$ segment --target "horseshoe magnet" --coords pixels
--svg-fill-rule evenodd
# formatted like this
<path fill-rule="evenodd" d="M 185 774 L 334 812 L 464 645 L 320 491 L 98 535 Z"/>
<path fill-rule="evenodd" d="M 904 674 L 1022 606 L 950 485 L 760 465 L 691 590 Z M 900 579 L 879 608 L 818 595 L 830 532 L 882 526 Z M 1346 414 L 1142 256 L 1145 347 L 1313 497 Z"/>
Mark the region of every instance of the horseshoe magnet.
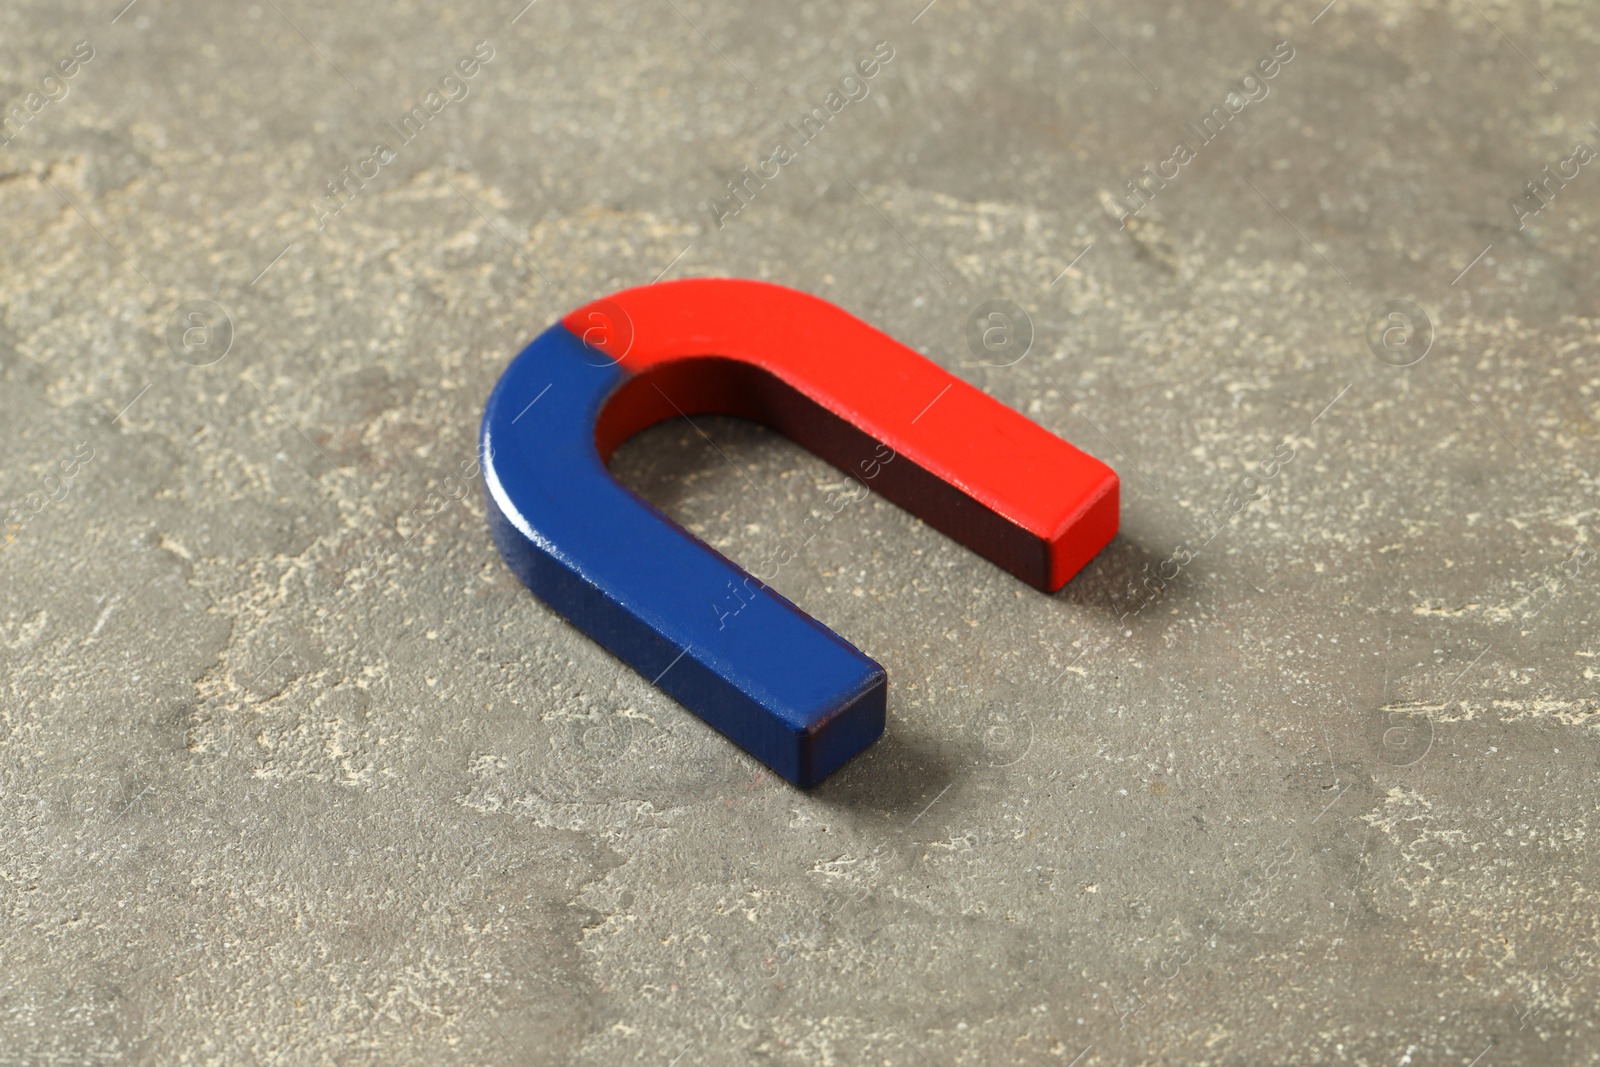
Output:
<path fill-rule="evenodd" d="M 882 735 L 888 679 L 883 667 L 614 480 L 606 466 L 618 445 L 642 429 L 676 415 L 727 414 L 762 421 L 950 537 L 1041 590 L 1056 591 L 1116 535 L 1119 517 L 1119 481 L 1112 469 L 830 302 L 784 287 L 746 280 L 692 278 L 626 290 L 576 310 L 539 336 L 511 362 L 487 402 L 480 439 L 492 537 L 508 565 L 535 594 L 601 645 L 791 783 L 804 787 L 819 782 Z"/>

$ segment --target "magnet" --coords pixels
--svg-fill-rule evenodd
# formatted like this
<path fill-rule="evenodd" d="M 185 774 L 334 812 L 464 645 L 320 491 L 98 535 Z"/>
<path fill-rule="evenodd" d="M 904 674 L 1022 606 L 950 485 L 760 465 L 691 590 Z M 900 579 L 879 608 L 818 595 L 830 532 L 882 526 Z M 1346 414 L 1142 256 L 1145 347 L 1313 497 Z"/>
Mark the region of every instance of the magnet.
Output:
<path fill-rule="evenodd" d="M 1008 572 L 1046 592 L 1058 589 L 1116 535 L 1120 484 L 1112 469 L 871 326 L 821 298 L 749 279 L 690 279 L 629 289 L 578 309 L 540 335 L 509 365 L 486 404 L 480 442 L 492 537 L 511 569 L 541 599 L 661 689 L 796 786 L 813 786 L 876 740 L 885 725 L 887 678 L 885 669 L 765 584 L 709 547 L 612 478 L 606 465 L 619 444 L 642 429 L 676 415 L 725 414 L 761 421 Z"/>

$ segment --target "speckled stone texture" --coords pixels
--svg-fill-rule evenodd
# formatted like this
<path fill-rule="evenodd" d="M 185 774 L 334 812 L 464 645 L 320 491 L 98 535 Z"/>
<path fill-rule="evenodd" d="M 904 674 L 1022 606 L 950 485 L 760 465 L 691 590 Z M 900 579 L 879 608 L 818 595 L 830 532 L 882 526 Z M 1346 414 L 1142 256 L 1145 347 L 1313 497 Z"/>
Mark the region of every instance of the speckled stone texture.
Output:
<path fill-rule="evenodd" d="M 1600 14 L 1588 0 L 1376 0 L 748 5 L 700 0 L 356 5 L 17 0 L 0 14 L 0 411 L 0 1064 L 1061 1064 L 1557 1065 L 1600 1062 L 1600 867 L 1592 840 L 1600 760 L 1597 269 L 1600 133 Z M 481 405 L 511 355 L 567 309 L 623 286 L 697 274 L 767 278 L 832 299 L 1113 465 L 1123 477 L 1123 534 L 1058 596 L 1040 595 L 873 496 L 803 535 L 843 476 L 765 429 L 712 417 L 647 430 L 614 460 L 619 477 L 737 562 L 799 544 L 774 585 L 890 669 L 888 735 L 817 790 L 791 789 L 553 615 L 512 579 L 490 543 L 472 460 Z M 991 299 L 1022 307 L 1035 336 L 1022 358 L 968 346 L 968 316 Z M 818 107 L 829 120 L 803 146 L 789 124 Z"/>

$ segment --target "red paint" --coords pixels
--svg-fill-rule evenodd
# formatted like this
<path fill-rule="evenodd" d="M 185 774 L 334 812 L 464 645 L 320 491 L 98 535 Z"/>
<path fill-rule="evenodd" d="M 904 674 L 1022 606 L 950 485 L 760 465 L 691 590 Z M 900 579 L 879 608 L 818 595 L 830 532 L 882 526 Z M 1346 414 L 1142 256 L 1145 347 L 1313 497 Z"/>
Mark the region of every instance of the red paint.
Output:
<path fill-rule="evenodd" d="M 855 461 L 879 441 L 898 454 L 870 484 L 884 496 L 1031 584 L 1051 592 L 1059 588 L 1116 535 L 1119 517 L 1119 479 L 1109 467 L 861 320 L 817 297 L 767 283 L 726 279 L 690 279 L 630 289 L 578 309 L 563 319 L 564 325 L 631 375 L 609 400 L 595 431 L 603 457 L 639 429 L 678 414 L 721 413 L 760 420 L 856 476 Z"/>

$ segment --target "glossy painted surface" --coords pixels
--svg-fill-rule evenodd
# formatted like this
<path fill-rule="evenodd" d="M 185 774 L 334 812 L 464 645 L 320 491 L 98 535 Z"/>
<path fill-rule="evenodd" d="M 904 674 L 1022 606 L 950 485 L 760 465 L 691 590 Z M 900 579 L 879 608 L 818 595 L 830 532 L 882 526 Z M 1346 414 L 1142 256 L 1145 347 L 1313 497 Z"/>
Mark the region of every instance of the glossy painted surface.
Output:
<path fill-rule="evenodd" d="M 1057 588 L 1116 533 L 1117 481 L 1111 470 L 880 332 L 815 297 L 763 283 L 697 279 L 631 290 L 580 309 L 536 339 L 507 369 L 486 406 L 481 441 L 492 531 L 502 555 L 526 585 L 578 627 L 781 775 L 800 786 L 815 784 L 882 735 L 888 680 L 882 667 L 621 485 L 606 470 L 605 461 L 620 442 L 657 420 L 709 412 L 745 416 L 772 426 L 1007 569 L 1043 588 Z"/>

